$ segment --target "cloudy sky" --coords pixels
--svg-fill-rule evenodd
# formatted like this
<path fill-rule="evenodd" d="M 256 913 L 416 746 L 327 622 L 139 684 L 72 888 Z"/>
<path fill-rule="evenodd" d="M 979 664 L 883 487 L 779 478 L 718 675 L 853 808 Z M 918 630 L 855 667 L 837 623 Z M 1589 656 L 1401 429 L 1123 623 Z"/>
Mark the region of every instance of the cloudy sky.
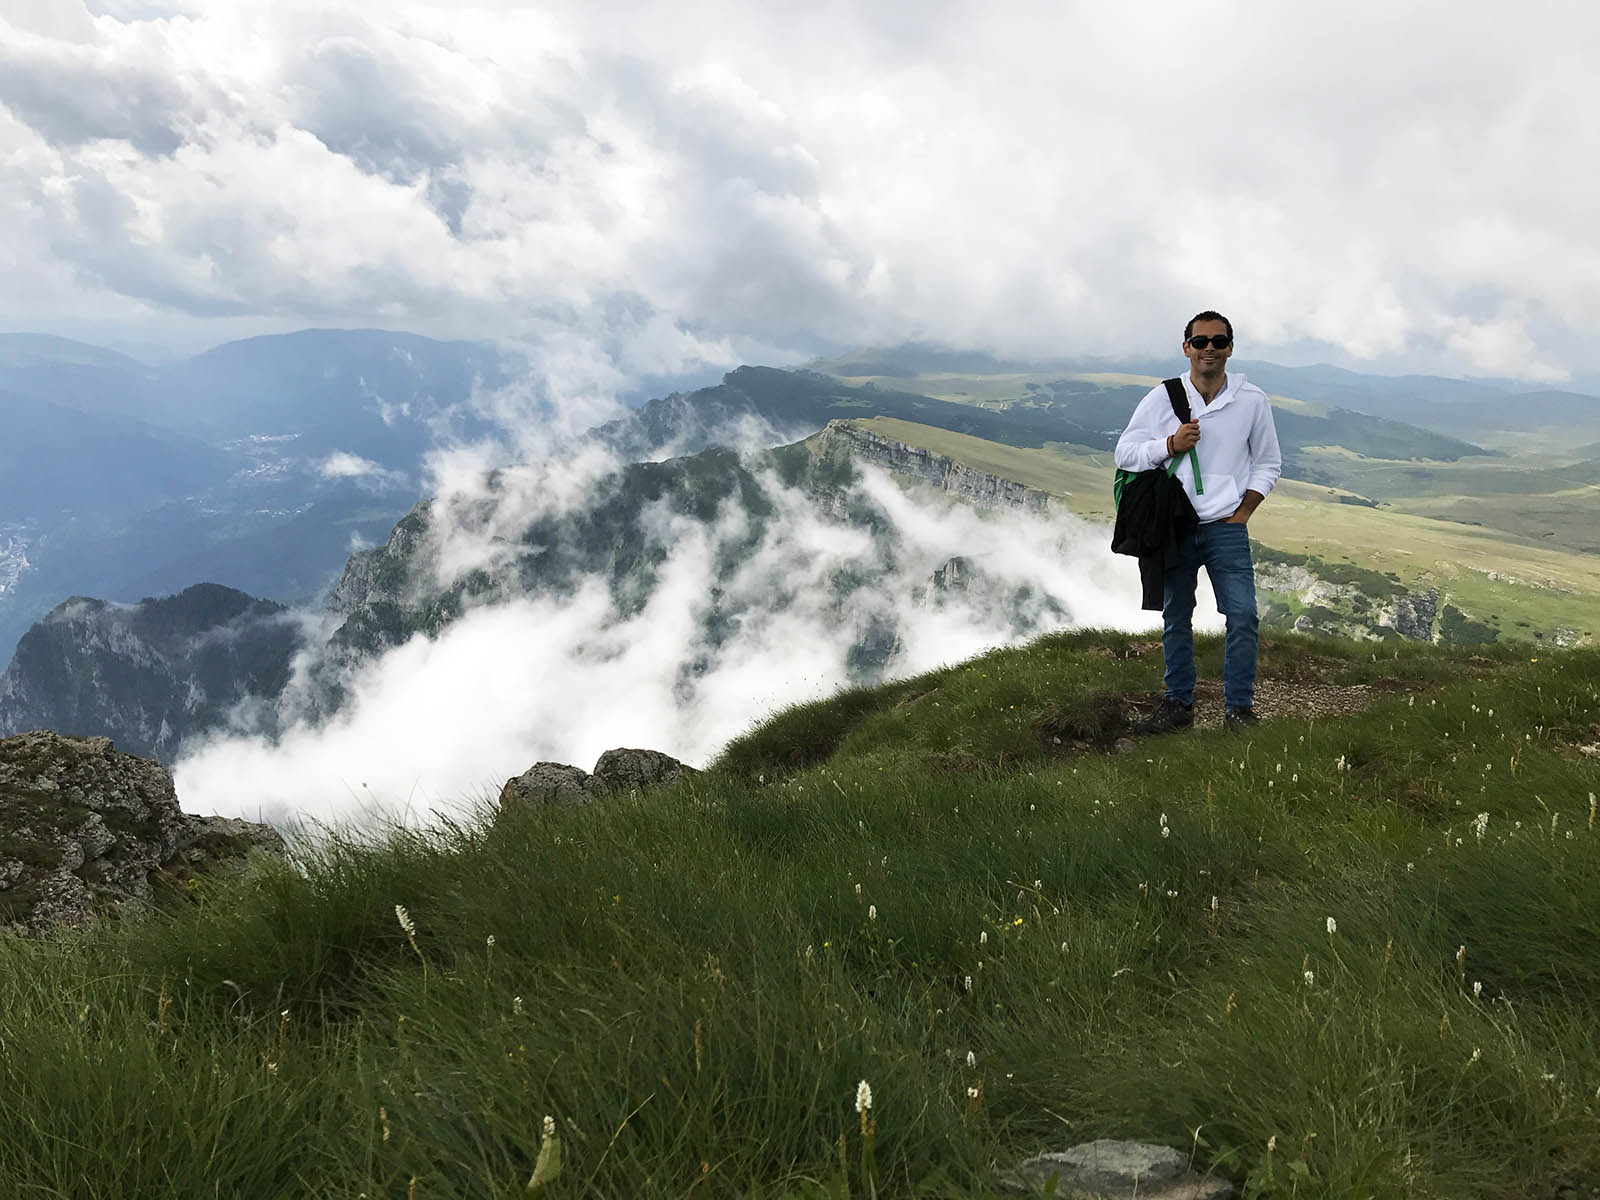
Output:
<path fill-rule="evenodd" d="M 1600 11 L 1565 1 L 1304 4 L 1277 0 L 1112 4 L 865 0 L 794 5 L 728 0 L 516 4 L 477 0 L 0 0 L 0 328 L 45 330 L 125 345 L 193 349 L 244 334 L 317 325 L 377 325 L 445 336 L 580 339 L 636 374 L 805 357 L 825 347 L 923 338 L 1034 356 L 1170 352 L 1183 317 L 1212 304 L 1236 319 L 1245 356 L 1558 380 L 1600 370 L 1600 240 L 1592 225 L 1600 204 Z"/>

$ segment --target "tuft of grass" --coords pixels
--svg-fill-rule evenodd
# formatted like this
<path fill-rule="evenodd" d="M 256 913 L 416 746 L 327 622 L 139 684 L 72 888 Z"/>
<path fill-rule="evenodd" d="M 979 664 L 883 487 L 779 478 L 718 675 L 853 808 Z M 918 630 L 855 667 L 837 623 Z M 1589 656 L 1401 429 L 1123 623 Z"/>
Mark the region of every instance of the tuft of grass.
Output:
<path fill-rule="evenodd" d="M 1600 726 L 1600 653 L 1546 657 L 1269 639 L 1262 669 L 1302 681 L 1382 683 L 1374 706 L 1350 717 L 1270 720 L 1245 738 L 1201 730 L 1101 750 L 1051 741 L 1050 730 L 1094 730 L 1154 687 L 1160 652 L 1120 635 L 1076 632 L 775 716 L 735 743 L 707 773 L 661 792 L 582 807 L 507 811 L 426 830 L 328 830 L 298 839 L 289 861 L 203 885 L 202 900 L 144 921 L 40 941 L 0 935 L 0 1194 L 105 1197 L 170 1194 L 479 1197 L 544 1196 L 991 1196 L 994 1166 L 1102 1135 L 1181 1145 L 1250 1195 L 1556 1197 L 1600 1183 L 1600 832 L 1590 820 Z"/>

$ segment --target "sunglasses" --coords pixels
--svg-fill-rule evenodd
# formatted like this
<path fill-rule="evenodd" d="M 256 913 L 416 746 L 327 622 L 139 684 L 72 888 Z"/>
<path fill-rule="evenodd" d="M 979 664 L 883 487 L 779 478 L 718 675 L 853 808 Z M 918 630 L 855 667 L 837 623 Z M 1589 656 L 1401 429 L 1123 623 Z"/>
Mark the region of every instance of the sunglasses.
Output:
<path fill-rule="evenodd" d="M 1202 335 L 1189 338 L 1188 343 L 1193 349 L 1204 351 L 1210 345 L 1219 350 L 1228 348 L 1231 343 L 1231 337 L 1227 335 L 1213 335 L 1209 336 Z"/>

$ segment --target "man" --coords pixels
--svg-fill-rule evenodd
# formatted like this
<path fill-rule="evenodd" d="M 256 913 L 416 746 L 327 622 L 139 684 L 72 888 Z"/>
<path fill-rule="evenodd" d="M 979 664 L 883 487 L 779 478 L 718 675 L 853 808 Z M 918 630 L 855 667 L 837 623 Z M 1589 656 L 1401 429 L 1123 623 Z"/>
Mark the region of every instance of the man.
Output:
<path fill-rule="evenodd" d="M 1141 733 L 1164 732 L 1192 725 L 1195 679 L 1192 621 L 1199 567 L 1204 566 L 1226 625 L 1223 677 L 1226 728 L 1239 732 L 1258 723 L 1252 706 L 1257 663 L 1258 621 L 1247 523 L 1281 474 L 1281 455 L 1267 395 L 1241 375 L 1225 371 L 1234 346 L 1231 321 L 1210 309 L 1197 315 L 1186 325 L 1182 349 L 1191 367 L 1182 381 L 1190 403 L 1191 421 L 1180 424 L 1164 385 L 1153 388 L 1139 403 L 1115 450 L 1116 466 L 1136 472 L 1167 465 L 1173 457 L 1195 451 L 1199 480 L 1187 461 L 1175 472 L 1193 504 L 1200 524 L 1194 534 L 1179 544 L 1177 564 L 1165 570 L 1163 580 L 1165 692 L 1158 710 L 1137 727 Z"/>

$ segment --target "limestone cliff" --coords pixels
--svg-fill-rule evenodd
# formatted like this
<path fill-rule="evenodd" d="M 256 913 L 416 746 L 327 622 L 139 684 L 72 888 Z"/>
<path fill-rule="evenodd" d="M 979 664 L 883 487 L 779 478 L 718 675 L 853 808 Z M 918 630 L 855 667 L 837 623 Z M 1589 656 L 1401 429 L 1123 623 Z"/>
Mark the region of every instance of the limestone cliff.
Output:
<path fill-rule="evenodd" d="M 871 463 L 903 476 L 907 476 L 970 504 L 983 508 L 1010 508 L 1039 513 L 1048 512 L 1051 502 L 1049 494 L 1014 481 L 990 474 L 929 450 L 910 446 L 863 428 L 848 420 L 833 420 L 818 437 L 819 445 L 824 452 L 844 453 L 861 462 Z"/>

